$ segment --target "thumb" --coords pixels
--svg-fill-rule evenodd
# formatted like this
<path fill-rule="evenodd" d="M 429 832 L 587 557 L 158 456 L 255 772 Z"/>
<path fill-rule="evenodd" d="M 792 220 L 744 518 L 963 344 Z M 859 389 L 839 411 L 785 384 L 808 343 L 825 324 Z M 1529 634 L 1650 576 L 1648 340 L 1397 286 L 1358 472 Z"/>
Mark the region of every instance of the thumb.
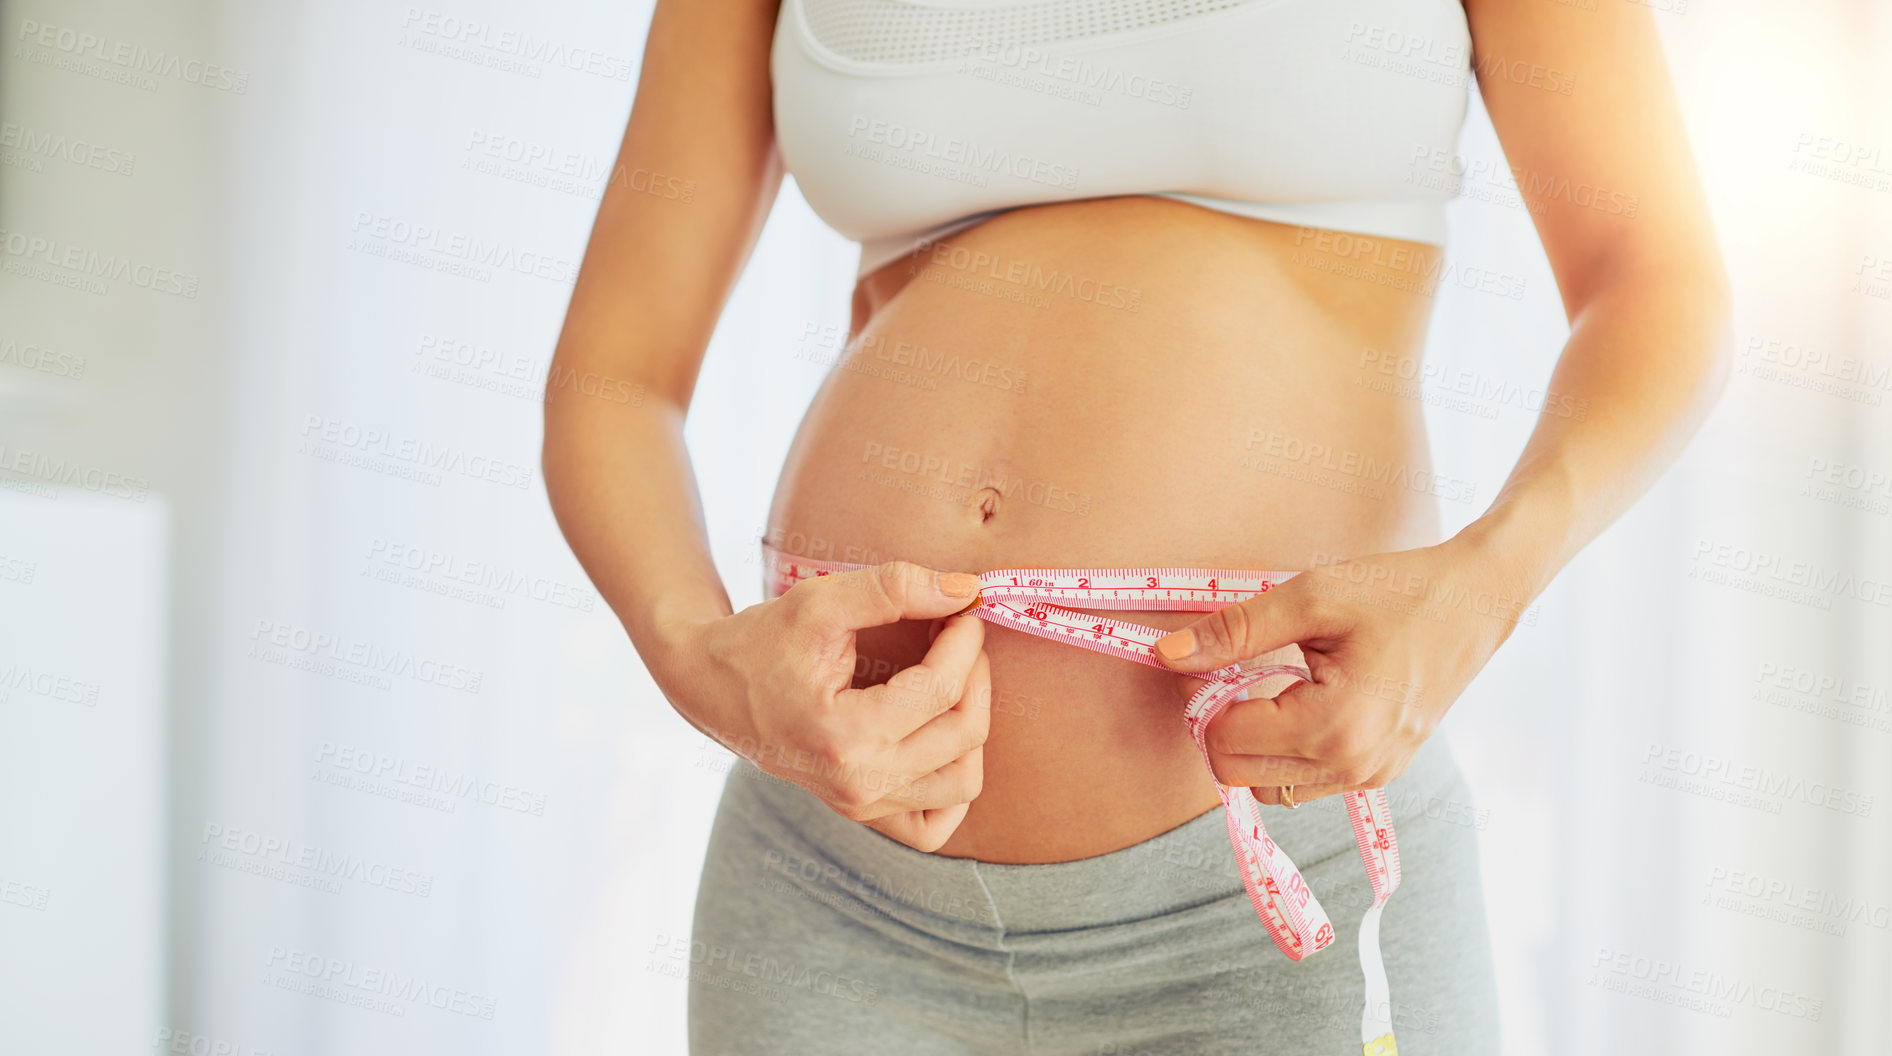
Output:
<path fill-rule="evenodd" d="M 1312 622 L 1300 599 L 1285 593 L 1271 592 L 1219 609 L 1157 641 L 1156 654 L 1171 670 L 1187 673 L 1208 672 L 1315 636 Z"/>
<path fill-rule="evenodd" d="M 837 630 L 854 631 L 890 624 L 903 619 L 935 619 L 966 611 L 978 604 L 978 577 L 965 573 L 946 573 L 905 561 L 892 561 L 839 574 L 802 581 L 793 589 L 803 591 L 803 600 L 818 620 Z"/>

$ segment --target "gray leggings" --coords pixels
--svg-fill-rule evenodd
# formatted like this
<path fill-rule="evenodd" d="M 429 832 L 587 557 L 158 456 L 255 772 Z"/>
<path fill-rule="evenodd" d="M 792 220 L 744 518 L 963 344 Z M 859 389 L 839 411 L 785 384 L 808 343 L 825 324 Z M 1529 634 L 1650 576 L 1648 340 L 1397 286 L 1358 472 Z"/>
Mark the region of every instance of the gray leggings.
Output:
<path fill-rule="evenodd" d="M 806 792 L 739 761 L 726 782 L 704 866 L 690 941 L 669 955 L 689 969 L 690 1052 L 696 1056 L 855 1054 L 1316 1054 L 1359 1054 L 1363 983 L 1355 956 L 1359 918 L 1371 897 L 1341 800 L 1331 796 L 1297 809 L 1263 808 L 1269 834 L 1293 857 L 1337 929 L 1334 945 L 1296 964 L 1276 950 L 1243 891 L 1220 806 L 1140 844 L 1088 859 L 1042 865 L 1002 865 L 925 854 L 840 817 Z M 1447 746 L 1435 738 L 1390 787 L 1404 878 L 1385 910 L 1381 934 L 1400 1056 L 1477 1056 L 1499 1050 L 1495 984 L 1480 890 L 1475 810 Z"/>

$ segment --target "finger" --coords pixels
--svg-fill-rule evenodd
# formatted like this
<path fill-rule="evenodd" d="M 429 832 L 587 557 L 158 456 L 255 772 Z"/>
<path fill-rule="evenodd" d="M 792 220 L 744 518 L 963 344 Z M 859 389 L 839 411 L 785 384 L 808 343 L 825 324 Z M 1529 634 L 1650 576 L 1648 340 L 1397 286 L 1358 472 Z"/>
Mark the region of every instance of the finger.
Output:
<path fill-rule="evenodd" d="M 921 775 L 930 774 L 976 750 L 986 742 L 989 728 L 989 709 L 969 706 L 952 708 L 936 717 L 890 748 L 883 757 L 885 768 L 892 772 Z"/>
<path fill-rule="evenodd" d="M 927 619 L 949 616 L 967 609 L 977 601 L 978 577 L 965 573 L 946 573 L 905 561 L 893 561 L 854 571 L 800 581 L 783 597 L 805 607 L 810 619 L 830 632 L 854 631 L 893 623 L 903 619 Z"/>
<path fill-rule="evenodd" d="M 991 710 L 990 666 L 982 652 L 977 659 L 962 697 L 948 709 L 930 720 L 893 746 L 887 757 L 889 767 L 911 773 L 929 773 L 983 745 L 989 735 Z"/>
<path fill-rule="evenodd" d="M 858 821 L 876 820 L 899 813 L 925 809 L 937 809 L 969 803 L 982 792 L 983 774 L 983 747 L 976 747 L 934 771 L 890 790 L 889 794 L 863 807 L 839 812 Z"/>
<path fill-rule="evenodd" d="M 969 804 L 961 804 L 952 807 L 895 814 L 865 823 L 871 828 L 899 842 L 928 853 L 936 852 L 956 830 L 969 809 Z"/>
<path fill-rule="evenodd" d="M 1185 672 L 1205 672 L 1291 644 L 1322 636 L 1333 629 L 1311 609 L 1306 590 L 1294 590 L 1294 580 L 1281 588 L 1214 611 L 1156 642 L 1157 655 L 1170 669 Z"/>
<path fill-rule="evenodd" d="M 1274 697 L 1235 701 L 1224 708 L 1209 724 L 1204 737 L 1212 755 L 1245 756 L 1279 756 L 1321 758 L 1320 746 L 1324 744 L 1337 720 L 1336 711 L 1318 684 L 1298 682 Z"/>
<path fill-rule="evenodd" d="M 1350 782 L 1336 779 L 1342 776 L 1329 771 L 1326 777 L 1301 783 L 1293 781 L 1293 797 L 1297 805 L 1328 796 L 1386 787 L 1406 771 L 1413 753 L 1409 752 L 1403 756 L 1380 766 L 1364 779 Z M 1259 801 L 1271 805 L 1286 805 L 1277 782 L 1270 781 L 1251 789 Z"/>
<path fill-rule="evenodd" d="M 981 652 L 976 661 L 965 694 L 953 707 L 922 727 L 893 749 L 888 769 L 900 772 L 916 772 L 928 775 L 891 793 L 860 817 L 878 817 L 897 810 L 936 808 L 970 801 L 979 795 L 983 781 L 983 745 L 990 731 L 990 667 L 988 658 Z"/>
<path fill-rule="evenodd" d="M 1297 807 L 1319 799 L 1344 793 L 1353 790 L 1348 786 L 1339 783 L 1305 784 L 1294 783 L 1292 794 Z M 1257 800 L 1268 806 L 1286 806 L 1281 788 L 1277 786 L 1261 786 L 1250 788 Z"/>
<path fill-rule="evenodd" d="M 1333 770 L 1312 759 L 1288 757 L 1211 755 L 1210 763 L 1217 780 L 1228 786 L 1269 787 L 1292 784 L 1296 786 L 1334 783 L 1337 776 Z"/>
<path fill-rule="evenodd" d="M 966 696 L 976 664 L 983 658 L 984 621 L 967 615 L 949 618 L 920 663 L 898 671 L 882 685 L 854 691 L 871 697 L 876 710 L 860 713 L 878 725 L 883 744 L 890 745 L 905 738 L 927 722 L 951 708 Z"/>

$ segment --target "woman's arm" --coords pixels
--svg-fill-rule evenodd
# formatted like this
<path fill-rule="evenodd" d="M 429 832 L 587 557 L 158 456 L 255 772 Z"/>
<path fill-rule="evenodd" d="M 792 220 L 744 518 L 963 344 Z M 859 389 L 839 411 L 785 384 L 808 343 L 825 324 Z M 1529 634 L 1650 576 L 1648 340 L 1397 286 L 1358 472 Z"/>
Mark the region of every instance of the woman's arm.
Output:
<path fill-rule="evenodd" d="M 1251 786 L 1264 802 L 1280 803 L 1278 785 L 1295 784 L 1297 801 L 1384 784 L 1400 774 L 1464 688 L 1514 629 L 1517 618 L 1563 566 L 1648 489 L 1697 429 L 1725 385 L 1730 363 L 1728 286 L 1650 11 L 1638 4 L 1609 0 L 1592 10 L 1534 0 L 1466 0 L 1482 94 L 1555 275 L 1572 326 L 1540 418 L 1514 470 L 1485 515 L 1439 546 L 1341 561 L 1303 574 L 1270 593 L 1212 614 L 1158 643 L 1171 668 L 1197 673 L 1298 642 L 1314 677 L 1269 699 L 1237 703 L 1218 716 L 1207 731 L 1212 765 L 1224 784 Z M 1560 73 L 1572 77 L 1570 95 L 1562 95 Z"/>
<path fill-rule="evenodd" d="M 769 57 L 777 0 L 660 0 L 653 19 L 633 111 L 586 252 L 548 378 L 543 469 L 553 510 L 575 554 L 628 632 L 657 684 L 684 720 L 769 773 L 801 785 L 842 815 L 926 852 L 944 845 L 982 788 L 982 746 L 989 730 L 990 677 L 980 620 L 959 613 L 976 593 L 977 579 L 896 562 L 798 584 L 782 596 L 734 613 L 709 553 L 701 505 L 683 437 L 685 415 L 711 333 L 779 190 L 781 170 L 773 139 Z M 945 619 L 924 660 L 879 685 L 853 690 L 856 631 L 905 619 Z"/>
<path fill-rule="evenodd" d="M 1650 8 L 1614 1 L 1589 10 L 1534 0 L 1467 0 L 1481 93 L 1558 282 L 1572 331 L 1548 386 L 1553 395 L 1509 478 L 1486 513 L 1460 535 L 1511 573 L 1518 596 L 1534 599 L 1562 567 L 1644 493 L 1690 440 L 1726 385 L 1731 360 L 1729 287 Z M 1573 77 L 1569 96 L 1534 86 L 1526 69 L 1532 64 Z"/>
<path fill-rule="evenodd" d="M 677 631 L 689 624 L 731 614 L 731 605 L 711 559 L 696 484 L 683 440 L 684 420 L 711 333 L 768 215 L 782 180 L 770 113 L 769 52 L 778 0 L 662 0 L 653 15 L 632 113 L 585 254 L 548 377 L 542 464 L 553 511 L 575 554 L 628 632 L 660 686 L 675 678 Z M 596 379 L 629 382 L 629 402 L 624 389 Z"/>

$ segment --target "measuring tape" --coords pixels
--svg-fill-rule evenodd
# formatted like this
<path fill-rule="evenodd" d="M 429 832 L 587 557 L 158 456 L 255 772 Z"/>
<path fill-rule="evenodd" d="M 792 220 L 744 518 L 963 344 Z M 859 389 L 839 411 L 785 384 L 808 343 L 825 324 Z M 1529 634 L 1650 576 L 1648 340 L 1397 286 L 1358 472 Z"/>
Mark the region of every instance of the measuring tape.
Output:
<path fill-rule="evenodd" d="M 979 599 L 971 614 L 996 625 L 1165 670 L 1154 644 L 1170 632 L 1133 622 L 1075 612 L 1058 604 L 1108 610 L 1213 611 L 1269 591 L 1296 573 L 1208 569 L 1138 568 L 1130 569 L 1004 569 L 979 574 Z M 1332 944 L 1335 929 L 1294 863 L 1265 832 L 1258 802 L 1248 788 L 1215 782 L 1248 898 L 1279 949 L 1295 962 Z M 1378 942 L 1380 913 L 1400 881 L 1400 862 L 1388 802 L 1382 788 L 1344 793 L 1343 797 L 1374 898 L 1363 916 L 1359 936 L 1359 957 L 1366 983 L 1361 1045 L 1365 1056 L 1396 1056 L 1388 985 Z M 1276 664 L 1244 669 L 1237 664 L 1194 676 L 1205 681 L 1185 706 L 1183 717 L 1208 766 L 1207 727 L 1228 704 L 1247 698 L 1246 689 L 1278 674 L 1312 682 L 1307 668 Z M 802 580 L 857 570 L 870 566 L 807 559 L 781 553 L 764 542 L 765 591 L 772 599 Z"/>

